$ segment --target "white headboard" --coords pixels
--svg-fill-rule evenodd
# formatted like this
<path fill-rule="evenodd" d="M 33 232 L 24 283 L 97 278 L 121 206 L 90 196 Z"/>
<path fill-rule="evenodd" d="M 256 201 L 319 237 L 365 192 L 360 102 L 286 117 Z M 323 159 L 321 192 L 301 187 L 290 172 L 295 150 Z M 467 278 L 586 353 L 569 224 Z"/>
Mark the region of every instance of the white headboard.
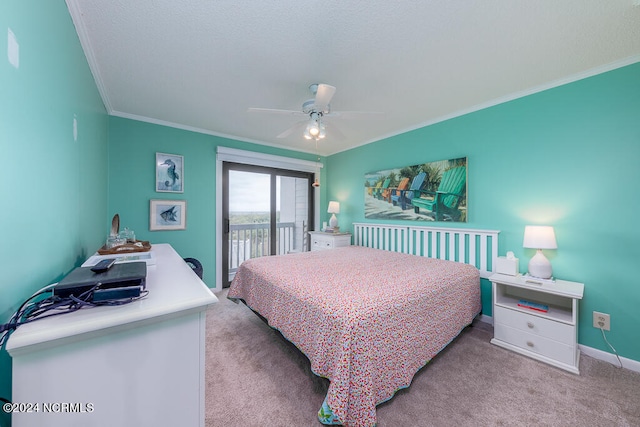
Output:
<path fill-rule="evenodd" d="M 487 278 L 492 274 L 498 254 L 498 235 L 501 231 L 457 228 L 450 228 L 380 224 L 368 223 L 354 223 L 354 245 L 405 253 L 432 258 L 437 258 L 470 264 L 478 268 L 481 277 Z"/>

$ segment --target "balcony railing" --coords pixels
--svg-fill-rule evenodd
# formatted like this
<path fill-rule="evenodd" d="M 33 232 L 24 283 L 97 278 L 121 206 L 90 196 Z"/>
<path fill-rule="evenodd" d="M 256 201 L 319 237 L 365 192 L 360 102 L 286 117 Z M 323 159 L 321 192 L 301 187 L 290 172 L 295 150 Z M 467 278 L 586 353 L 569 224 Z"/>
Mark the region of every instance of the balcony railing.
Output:
<path fill-rule="evenodd" d="M 229 272 L 231 276 L 234 275 L 239 265 L 247 259 L 270 255 L 269 250 L 269 238 L 270 228 L 268 223 L 257 223 L 255 224 L 231 224 L 229 235 Z M 306 239 L 304 227 L 296 227 L 295 222 L 283 222 L 276 224 L 276 255 L 289 253 L 294 250 L 306 251 Z M 296 232 L 301 233 L 296 240 Z"/>

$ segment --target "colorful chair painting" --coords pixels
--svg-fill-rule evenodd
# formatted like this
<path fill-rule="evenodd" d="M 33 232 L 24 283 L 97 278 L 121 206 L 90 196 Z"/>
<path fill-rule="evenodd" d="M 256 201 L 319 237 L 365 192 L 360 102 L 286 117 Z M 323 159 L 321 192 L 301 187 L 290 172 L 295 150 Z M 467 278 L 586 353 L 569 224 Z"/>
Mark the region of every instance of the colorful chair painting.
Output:
<path fill-rule="evenodd" d="M 395 195 L 399 195 L 401 191 L 405 191 L 409 185 L 409 178 L 405 177 L 400 182 L 397 187 L 390 187 L 385 190 L 382 195 L 383 199 L 392 204 L 392 197 Z"/>
<path fill-rule="evenodd" d="M 376 186 L 374 190 L 373 196 L 378 199 L 381 199 L 382 197 L 383 192 L 389 187 L 391 180 L 392 179 L 388 178 L 386 179 L 385 179 L 381 186 Z"/>
<path fill-rule="evenodd" d="M 458 221 L 461 216 L 461 212 L 458 208 L 465 195 L 466 185 L 466 166 L 459 166 L 447 170 L 443 173 L 441 181 L 436 192 L 424 190 L 415 190 L 410 204 L 414 207 L 415 213 L 419 213 L 421 208 L 430 211 L 433 215 L 436 221 Z"/>
<path fill-rule="evenodd" d="M 380 181 L 373 187 L 371 187 L 369 188 L 370 194 L 372 197 L 376 197 L 376 196 L 380 190 L 380 189 L 382 185 L 382 181 Z"/>
<path fill-rule="evenodd" d="M 414 178 L 409 189 L 408 190 L 400 191 L 396 194 L 391 196 L 392 203 L 394 206 L 400 204 L 403 211 L 411 207 L 411 201 L 417 191 L 418 194 L 424 183 L 426 176 L 426 172 L 422 172 L 417 175 Z"/>

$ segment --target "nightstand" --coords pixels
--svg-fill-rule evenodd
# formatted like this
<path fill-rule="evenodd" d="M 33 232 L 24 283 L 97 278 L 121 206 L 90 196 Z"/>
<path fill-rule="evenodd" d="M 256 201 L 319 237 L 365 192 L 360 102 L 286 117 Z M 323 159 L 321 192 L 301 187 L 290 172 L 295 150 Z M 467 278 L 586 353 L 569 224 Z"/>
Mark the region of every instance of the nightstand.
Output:
<path fill-rule="evenodd" d="M 337 233 L 315 232 L 309 232 L 311 239 L 311 251 L 316 251 L 329 249 L 351 245 L 351 233 Z"/>
<path fill-rule="evenodd" d="M 580 352 L 577 343 L 578 323 L 578 301 L 583 298 L 584 284 L 560 280 L 552 282 L 521 275 L 513 276 L 495 274 L 490 277 L 493 289 L 493 312 L 494 336 L 491 343 L 579 375 L 578 365 Z M 539 304 L 549 309 L 545 312 L 522 306 L 524 301 Z"/>

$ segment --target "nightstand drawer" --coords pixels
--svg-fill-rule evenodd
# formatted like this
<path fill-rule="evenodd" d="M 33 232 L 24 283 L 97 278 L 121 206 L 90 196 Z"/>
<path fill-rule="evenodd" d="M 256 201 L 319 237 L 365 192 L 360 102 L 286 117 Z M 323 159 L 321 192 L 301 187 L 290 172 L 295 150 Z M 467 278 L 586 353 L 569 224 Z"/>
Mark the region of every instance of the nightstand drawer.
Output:
<path fill-rule="evenodd" d="M 310 238 L 310 251 L 316 251 L 330 249 L 351 245 L 351 234 L 347 233 L 335 233 L 313 232 L 309 232 Z"/>
<path fill-rule="evenodd" d="M 314 236 L 311 240 L 311 250 L 330 249 L 334 247 L 334 239 L 326 238 L 321 238 Z"/>
<path fill-rule="evenodd" d="M 498 323 L 494 325 L 494 338 L 529 351 L 569 365 L 575 365 L 576 361 L 576 349 L 572 346 L 559 343 L 556 341 L 549 339 Z"/>
<path fill-rule="evenodd" d="M 564 323 L 539 317 L 535 315 L 521 312 L 498 306 L 494 306 L 494 322 L 514 328 L 534 335 L 538 335 L 564 344 L 571 345 L 576 341 L 575 329 L 573 325 L 569 325 Z"/>

